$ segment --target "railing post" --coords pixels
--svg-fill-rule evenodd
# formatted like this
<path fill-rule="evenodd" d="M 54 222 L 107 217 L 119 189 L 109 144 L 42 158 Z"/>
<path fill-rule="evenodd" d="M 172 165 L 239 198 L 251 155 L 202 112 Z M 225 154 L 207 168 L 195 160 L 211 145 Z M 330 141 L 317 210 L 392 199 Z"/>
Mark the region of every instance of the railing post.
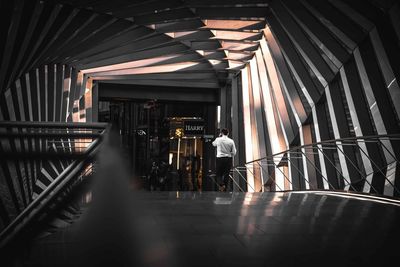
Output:
<path fill-rule="evenodd" d="M 247 171 L 249 175 L 256 175 L 250 165 L 251 163 L 254 168 L 257 166 L 256 170 L 260 170 L 261 175 L 265 175 L 265 161 L 267 166 L 273 167 L 275 176 L 269 174 L 268 181 L 275 183 L 275 190 L 280 191 L 285 190 L 282 186 L 284 180 L 285 189 L 289 185 L 293 191 L 294 178 L 290 176 L 295 174 L 299 181 L 303 181 L 307 184 L 310 184 L 310 189 L 319 188 L 320 183 L 323 183 L 323 189 L 337 190 L 341 189 L 350 190 L 357 192 L 376 191 L 376 187 L 370 178 L 367 170 L 364 171 L 360 166 L 368 162 L 377 169 L 377 172 L 383 175 L 386 183 L 385 193 L 388 186 L 400 195 L 400 189 L 395 186 L 391 175 L 390 180 L 376 162 L 371 159 L 360 144 L 362 142 L 366 143 L 370 141 L 382 146 L 386 153 L 390 155 L 389 159 L 393 158 L 395 161 L 387 165 L 389 165 L 395 162 L 400 163 L 388 147 L 385 146 L 386 142 L 381 140 L 387 137 L 387 141 L 400 140 L 400 135 L 381 135 L 379 136 L 354 137 L 329 140 L 295 147 L 282 152 L 249 162 L 243 165 L 243 171 Z M 305 167 L 310 168 L 314 174 L 322 177 L 322 180 L 317 178 L 317 184 L 311 184 L 310 183 L 310 177 L 297 165 L 293 164 L 293 153 L 298 153 L 300 159 L 306 160 Z M 321 162 L 323 160 L 324 164 L 319 168 L 317 164 L 309 159 L 308 153 L 318 154 Z M 241 173 L 240 166 L 235 166 L 233 173 L 239 175 L 238 177 L 245 180 L 249 189 L 255 190 L 246 180 Z M 281 159 L 281 162 L 290 167 L 290 172 L 288 175 L 275 160 L 277 158 Z M 363 182 L 363 186 L 355 188 L 355 185 Z M 361 155 L 363 161 L 359 164 L 358 160 Z M 349 174 L 355 174 L 355 176 L 350 177 Z M 344 165 L 341 169 L 338 164 Z M 351 154 L 346 154 L 348 149 Z M 335 161 L 338 156 L 339 162 Z M 278 181 L 276 175 L 281 179 Z M 287 154 L 287 159 L 283 157 Z M 301 187 L 305 183 L 301 183 Z M 332 156 L 329 152 L 332 151 Z"/>
<path fill-rule="evenodd" d="M 289 154 L 292 152 L 288 152 L 288 155 L 287 157 L 291 167 L 294 167 L 297 171 L 303 178 L 304 180 L 308 182 L 306 178 L 302 172 L 301 173 L 300 169 L 295 166 L 295 164 L 292 164 L 291 159 L 290 161 L 290 157 Z M 292 183 L 292 187 L 293 189 L 293 185 Z"/>

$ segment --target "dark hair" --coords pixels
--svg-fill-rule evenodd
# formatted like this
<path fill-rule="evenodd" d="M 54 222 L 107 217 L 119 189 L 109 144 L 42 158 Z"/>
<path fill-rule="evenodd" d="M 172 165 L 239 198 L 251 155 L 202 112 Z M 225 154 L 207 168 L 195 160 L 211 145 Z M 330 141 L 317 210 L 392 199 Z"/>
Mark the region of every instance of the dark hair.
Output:
<path fill-rule="evenodd" d="M 225 128 L 224 127 L 221 131 L 222 134 L 227 135 L 229 134 L 229 130 Z"/>

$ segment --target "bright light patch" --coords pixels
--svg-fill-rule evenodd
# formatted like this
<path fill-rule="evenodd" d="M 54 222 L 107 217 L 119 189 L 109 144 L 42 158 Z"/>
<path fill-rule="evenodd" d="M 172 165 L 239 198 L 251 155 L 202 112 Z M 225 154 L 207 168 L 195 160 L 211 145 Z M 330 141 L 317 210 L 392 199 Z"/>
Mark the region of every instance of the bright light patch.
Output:
<path fill-rule="evenodd" d="M 84 69 L 80 72 L 83 74 L 100 72 L 104 72 L 118 70 L 126 69 L 143 67 L 145 66 L 152 65 L 168 60 L 181 56 L 181 54 L 173 54 L 166 56 L 162 56 L 151 58 L 134 61 L 127 62 L 118 64 L 109 65 L 101 67 L 85 69 Z"/>
<path fill-rule="evenodd" d="M 252 133 L 251 122 L 250 108 L 250 103 L 249 92 L 250 94 L 248 71 L 248 65 L 242 72 L 241 70 L 242 80 L 243 105 L 244 130 L 245 134 L 245 146 L 246 162 L 254 161 L 253 156 Z M 247 170 L 247 174 L 248 192 L 254 192 L 254 177 L 251 171 Z"/>
<path fill-rule="evenodd" d="M 221 107 L 219 104 L 217 107 L 217 120 L 218 128 L 220 128 L 221 114 Z"/>
<path fill-rule="evenodd" d="M 248 28 L 253 28 L 263 20 L 255 20 L 251 21 L 241 20 L 203 20 L 203 23 L 206 25 L 202 28 L 219 29 L 225 29 L 242 30 Z"/>

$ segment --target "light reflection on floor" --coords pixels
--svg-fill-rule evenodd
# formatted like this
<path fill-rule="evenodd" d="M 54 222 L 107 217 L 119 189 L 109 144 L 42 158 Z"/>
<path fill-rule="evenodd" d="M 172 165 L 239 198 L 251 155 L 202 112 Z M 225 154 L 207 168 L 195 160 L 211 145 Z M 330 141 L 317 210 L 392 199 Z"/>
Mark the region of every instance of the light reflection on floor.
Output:
<path fill-rule="evenodd" d="M 390 241 L 397 241 L 399 237 L 400 207 L 387 205 L 373 201 L 339 197 L 319 192 L 304 193 L 257 193 L 183 192 L 146 192 L 132 192 L 128 198 L 134 203 L 121 205 L 120 210 L 112 214 L 101 214 L 101 210 L 91 213 L 90 208 L 87 215 L 73 225 L 41 240 L 31 249 L 30 263 L 36 262 L 40 266 L 66 266 L 70 264 L 83 267 L 73 260 L 84 260 L 85 266 L 107 266 L 98 264 L 115 262 L 121 266 L 298 266 L 303 263 L 312 266 L 384 266 L 395 248 L 390 245 Z M 86 254 L 74 254 L 77 247 Z"/>
<path fill-rule="evenodd" d="M 336 266 L 384 266 L 396 259 L 397 247 L 392 245 L 400 240 L 400 208 L 392 203 L 386 204 L 379 199 L 343 194 L 339 196 L 323 191 L 273 193 L 187 192 L 136 192 L 130 188 L 123 162 L 114 151 L 106 148 L 101 163 L 90 197 L 90 204 L 79 219 L 69 227 L 62 228 L 53 234 L 37 240 L 26 250 L 25 256 L 19 259 L 19 266 L 79 266 L 144 266 L 148 267 L 227 266 Z"/>

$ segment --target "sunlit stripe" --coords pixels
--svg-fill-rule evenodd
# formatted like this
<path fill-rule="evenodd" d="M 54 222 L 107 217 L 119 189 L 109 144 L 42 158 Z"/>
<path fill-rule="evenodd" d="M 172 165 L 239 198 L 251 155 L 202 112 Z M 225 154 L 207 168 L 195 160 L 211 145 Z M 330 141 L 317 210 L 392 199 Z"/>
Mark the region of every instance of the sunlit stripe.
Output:
<path fill-rule="evenodd" d="M 211 20 L 203 20 L 203 23 L 206 25 L 202 28 L 209 29 L 229 29 L 238 30 L 256 25 L 262 21 L 263 20 L 253 20 L 249 21 L 243 20 L 215 20 L 209 19 Z"/>
<path fill-rule="evenodd" d="M 329 184 L 327 179 L 328 179 L 325 161 L 325 158 L 322 153 L 322 147 L 321 145 L 317 145 L 318 149 L 319 162 L 321 169 L 323 184 L 324 189 L 329 189 Z M 321 142 L 321 140 L 319 126 L 318 120 L 316 112 L 316 108 L 314 105 L 312 108 L 312 113 L 314 125 L 314 130 L 315 134 L 316 142 Z"/>
<path fill-rule="evenodd" d="M 64 93 L 67 95 L 62 97 L 64 98 L 65 96 L 66 103 L 62 103 L 66 105 L 65 109 L 67 113 L 63 114 L 67 117 L 63 118 L 62 117 L 63 121 L 67 121 L 68 115 L 68 110 L 70 98 L 71 82 L 71 77 L 69 77 L 64 79 Z"/>
<path fill-rule="evenodd" d="M 386 135 L 387 133 L 386 127 L 384 123 L 380 109 L 376 105 L 376 101 L 374 93 L 372 86 L 369 80 L 369 77 L 366 70 L 362 57 L 358 48 L 353 52 L 358 71 L 360 76 L 362 85 L 365 92 L 365 94 L 369 107 L 375 107 L 371 110 L 371 114 L 376 128 L 377 134 L 382 135 Z M 385 149 L 383 151 L 387 162 L 391 162 L 393 157 L 389 154 L 393 154 L 393 148 L 389 140 L 383 140 L 382 142 L 390 152 L 390 153 Z"/>
<path fill-rule="evenodd" d="M 371 30 L 369 35 L 373 45 L 376 56 L 377 61 L 380 67 L 385 83 L 390 85 L 387 86 L 389 95 L 392 100 L 392 104 L 398 116 L 400 116 L 400 89 L 399 85 L 396 81 L 396 76 L 390 63 L 387 52 L 386 52 L 384 47 L 379 33 L 376 27 Z"/>
<path fill-rule="evenodd" d="M 239 67 L 244 66 L 244 63 L 240 61 L 238 61 L 228 60 L 229 68 L 231 69 Z"/>
<path fill-rule="evenodd" d="M 307 165 L 308 165 L 306 158 L 306 154 L 305 147 L 302 147 L 301 149 L 302 155 L 301 155 L 303 166 L 303 171 L 304 177 L 307 179 L 304 179 L 305 184 L 306 188 L 306 189 L 310 189 L 309 180 L 310 177 L 309 177 Z M 302 128 L 300 128 L 299 131 L 301 145 L 303 146 L 305 145 L 304 138 L 304 133 Z"/>
<path fill-rule="evenodd" d="M 255 118 L 255 124 L 252 125 L 253 139 L 253 153 L 255 160 L 266 156 L 265 146 L 266 146 L 265 142 L 265 138 L 262 132 L 257 132 L 264 128 L 262 117 L 262 110 L 260 86 L 260 82 L 256 59 L 252 59 L 250 62 L 251 77 L 253 102 L 253 107 Z M 264 173 L 261 166 L 257 165 L 253 167 L 260 169 L 260 175 L 255 177 L 255 179 L 259 179 L 262 185 L 266 182 L 267 178 L 268 177 L 264 177 Z M 261 185 L 261 190 L 264 191 L 264 187 Z M 256 189 L 258 192 L 259 190 L 257 187 Z"/>
<path fill-rule="evenodd" d="M 385 181 L 384 190 L 384 195 L 391 196 L 395 195 L 394 194 L 394 187 L 396 176 L 396 170 L 398 167 L 398 163 L 395 161 L 388 165 L 387 168 L 385 177 L 386 177 Z"/>
<path fill-rule="evenodd" d="M 263 63 L 264 66 L 260 65 L 260 71 L 261 75 L 265 75 L 270 78 L 271 89 L 267 80 L 263 82 L 263 79 L 261 79 L 261 83 L 263 90 L 263 96 L 265 103 L 264 105 L 267 122 L 272 154 L 276 154 L 286 150 L 285 142 L 284 137 L 279 134 L 280 130 L 278 127 L 282 127 L 281 123 L 277 119 L 278 111 L 274 109 L 274 103 L 273 99 L 272 92 L 274 86 L 278 86 L 277 90 L 280 90 L 280 87 L 278 78 L 273 60 L 265 39 L 263 38 L 260 43 L 261 45 L 261 51 L 257 51 L 256 54 L 257 60 Z M 275 181 L 279 191 L 285 189 L 285 178 L 283 172 L 284 172 L 283 168 L 277 169 L 279 167 L 276 167 L 275 174 Z M 275 164 L 279 163 L 281 158 L 274 158 Z M 282 130 L 283 136 L 285 132 Z"/>
<path fill-rule="evenodd" d="M 340 74 L 347 102 L 349 107 L 351 120 L 354 126 L 354 130 L 357 136 L 363 136 L 362 128 L 359 121 L 354 102 L 346 74 L 344 65 L 340 70 Z M 366 152 L 361 154 L 362 161 L 364 169 L 366 174 L 373 172 L 371 162 L 368 156 L 368 151 L 365 142 L 358 142 L 358 146 Z M 373 175 L 366 175 L 366 181 L 363 187 L 363 192 L 370 193 Z"/>
<path fill-rule="evenodd" d="M 217 127 L 220 128 L 221 116 L 221 107 L 219 104 L 217 107 Z"/>
<path fill-rule="evenodd" d="M 242 83 L 243 105 L 244 130 L 245 136 L 245 140 L 246 162 L 253 161 L 253 152 L 252 139 L 251 126 L 250 107 L 249 90 L 248 69 L 247 65 L 246 68 L 241 71 Z M 247 189 L 248 192 L 254 192 L 254 177 L 251 172 L 247 170 L 247 181 L 249 185 Z"/>
<path fill-rule="evenodd" d="M 224 49 L 233 50 L 244 50 L 255 46 L 259 44 L 256 42 L 247 42 L 249 43 L 231 41 L 221 41 L 221 44 Z"/>
<path fill-rule="evenodd" d="M 325 91 L 327 103 L 331 120 L 335 139 L 339 139 L 341 138 L 339 130 L 339 125 L 336 119 L 336 115 L 333 104 L 329 86 L 326 86 Z M 344 155 L 341 151 L 343 151 L 343 147 L 341 142 L 339 140 L 336 144 L 338 148 L 338 155 L 343 177 L 344 178 L 345 188 L 343 189 L 348 189 L 350 185 L 348 184 L 350 177 L 348 170 L 347 162 Z"/>
<path fill-rule="evenodd" d="M 103 72 L 116 70 L 127 69 L 142 67 L 155 64 L 171 59 L 181 56 L 183 55 L 181 54 L 171 54 L 173 55 L 155 57 L 153 58 L 149 58 L 140 60 L 117 64 L 109 65 L 101 67 L 87 69 L 83 69 L 81 73 L 88 73 Z"/>
<path fill-rule="evenodd" d="M 163 33 L 173 38 L 178 38 L 186 36 L 192 34 L 199 32 L 200 31 L 185 31 L 181 32 L 169 32 Z"/>
<path fill-rule="evenodd" d="M 258 32 L 248 32 L 232 31 L 214 30 L 216 31 L 212 31 L 217 39 L 230 40 L 243 40 L 247 38 L 255 37 L 260 33 Z"/>
<path fill-rule="evenodd" d="M 110 75 L 124 75 L 137 74 L 158 73 L 168 73 L 181 70 L 195 66 L 201 64 L 200 62 L 196 62 L 191 61 L 187 62 L 183 62 L 179 63 L 162 65 L 147 67 L 132 68 L 128 69 L 115 70 L 111 70 L 109 71 L 92 73 L 91 76 L 93 77 L 97 76 Z"/>

